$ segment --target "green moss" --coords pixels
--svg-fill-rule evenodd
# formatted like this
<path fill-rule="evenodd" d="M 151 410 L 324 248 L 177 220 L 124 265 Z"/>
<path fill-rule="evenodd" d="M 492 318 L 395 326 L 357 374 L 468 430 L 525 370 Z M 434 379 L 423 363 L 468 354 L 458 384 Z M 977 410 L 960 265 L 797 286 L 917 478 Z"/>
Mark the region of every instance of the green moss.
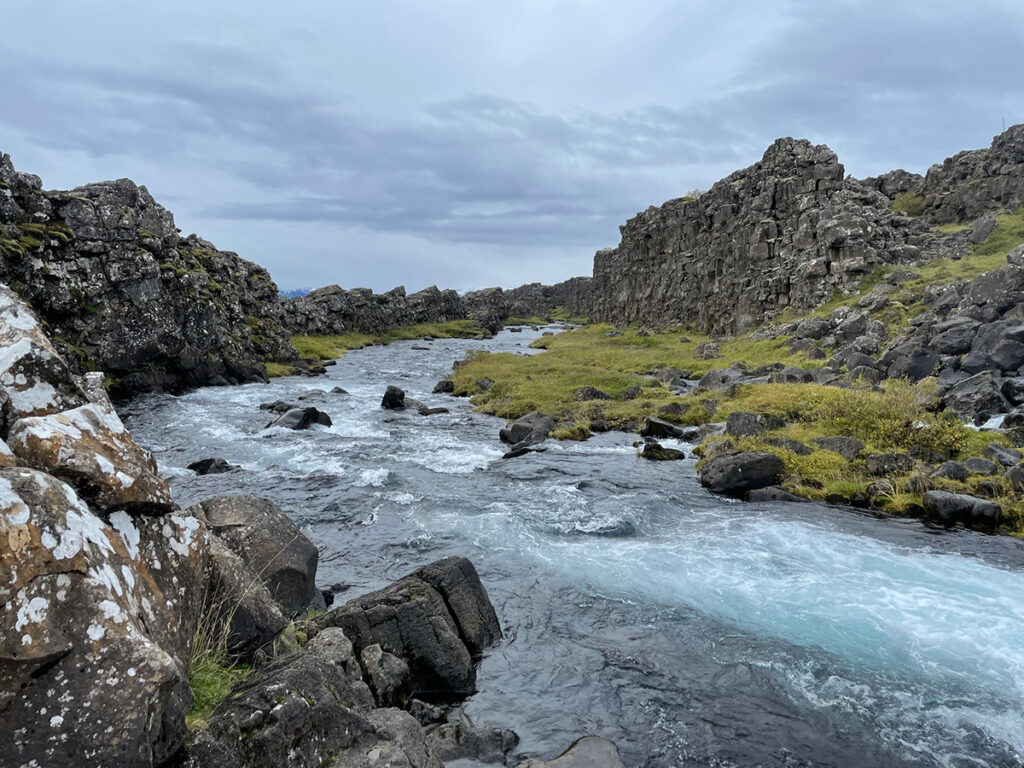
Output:
<path fill-rule="evenodd" d="M 590 422 L 586 420 L 582 420 L 571 424 L 566 424 L 552 431 L 550 435 L 553 439 L 584 441 L 590 437 Z"/>
<path fill-rule="evenodd" d="M 298 369 L 288 365 L 275 362 L 265 362 L 264 365 L 268 376 L 272 378 L 288 376 L 294 375 L 298 373 Z"/>
<path fill-rule="evenodd" d="M 945 234 L 952 234 L 972 229 L 973 225 L 969 222 L 955 222 L 953 223 L 947 223 L 933 227 L 934 230 Z"/>
<path fill-rule="evenodd" d="M 902 212 L 913 217 L 917 217 L 923 214 L 926 204 L 924 197 L 918 194 L 906 192 L 897 195 L 892 203 L 891 208 L 894 212 Z"/>
<path fill-rule="evenodd" d="M 559 305 L 551 310 L 550 314 L 551 320 L 560 322 L 579 323 L 583 323 L 587 322 L 587 318 L 582 316 L 573 315 L 567 307 Z"/>
<path fill-rule="evenodd" d="M 502 322 L 506 326 L 519 326 L 523 325 L 532 326 L 538 326 L 547 324 L 548 320 L 535 316 L 526 318 L 516 317 L 508 317 Z"/>
<path fill-rule="evenodd" d="M 197 728 L 204 724 L 212 714 L 217 704 L 227 697 L 233 687 L 245 679 L 251 673 L 251 668 L 245 665 L 227 663 L 211 655 L 189 664 L 189 683 L 194 703 L 193 709 L 186 716 L 186 724 L 189 729 Z"/>

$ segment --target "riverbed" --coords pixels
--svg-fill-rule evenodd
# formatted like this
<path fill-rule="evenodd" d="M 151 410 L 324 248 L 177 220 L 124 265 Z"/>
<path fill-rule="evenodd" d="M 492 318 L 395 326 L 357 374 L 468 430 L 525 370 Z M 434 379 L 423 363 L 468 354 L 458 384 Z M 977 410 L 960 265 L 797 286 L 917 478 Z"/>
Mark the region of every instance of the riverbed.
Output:
<path fill-rule="evenodd" d="M 227 493 L 253 493 L 277 500 L 321 550 L 319 583 L 337 588 L 339 601 L 382 586 L 427 563 L 452 554 L 472 559 L 492 598 L 506 638 L 478 666 L 478 691 L 465 707 L 477 723 L 518 731 L 523 753 L 550 757 L 587 732 L 616 741 L 628 766 L 665 766 L 1019 766 L 1024 764 L 1024 546 L 1016 539 L 928 527 L 919 521 L 887 519 L 812 503 L 745 503 L 710 494 L 698 482 L 693 460 L 651 463 L 636 456 L 635 435 L 608 432 L 582 443 L 548 441 L 547 450 L 506 461 L 497 434 L 504 421 L 474 412 L 466 399 L 431 394 L 432 386 L 472 349 L 534 354 L 527 343 L 541 332 L 525 329 L 490 339 L 401 342 L 350 352 L 320 378 L 286 377 L 265 384 L 200 389 L 182 396 L 149 395 L 122 408 L 123 419 L 138 441 L 153 451 L 180 504 Z M 291 401 L 313 389 L 325 393 L 314 405 L 332 416 L 333 426 L 305 431 L 263 430 L 270 417 L 258 404 L 279 399 Z M 382 410 L 379 401 L 388 384 L 451 412 L 432 416 Z M 198 477 L 185 465 L 215 455 L 243 468 L 227 474 Z"/>

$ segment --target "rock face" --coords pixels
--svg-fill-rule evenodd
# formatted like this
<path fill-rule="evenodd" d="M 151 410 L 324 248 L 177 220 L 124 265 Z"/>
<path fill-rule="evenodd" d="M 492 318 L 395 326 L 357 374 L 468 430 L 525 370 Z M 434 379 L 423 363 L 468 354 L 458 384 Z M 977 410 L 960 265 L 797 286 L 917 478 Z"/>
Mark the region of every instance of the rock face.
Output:
<path fill-rule="evenodd" d="M 67 192 L 43 191 L 40 178 L 15 171 L 8 155 L 0 155 L 0 277 L 44 319 L 76 368 L 102 368 L 121 394 L 160 389 L 175 391 L 200 385 L 264 380 L 263 360 L 290 361 L 297 356 L 287 343 L 276 286 L 265 270 L 195 236 L 180 237 L 171 213 L 154 201 L 147 190 L 126 179 L 86 185 Z"/>
<path fill-rule="evenodd" d="M 596 254 L 591 289 L 592 319 L 620 324 L 638 322 L 661 325 L 688 323 L 705 332 L 731 333 L 743 330 L 790 307 L 798 311 L 813 308 L 840 290 L 852 289 L 870 271 L 880 264 L 915 263 L 936 241 L 923 224 L 890 211 L 890 199 L 856 181 L 844 179 L 844 170 L 833 151 L 822 145 L 814 146 L 805 140 L 779 139 L 766 151 L 761 161 L 724 179 L 696 198 L 677 199 L 643 212 L 621 227 L 621 244 Z"/>
<path fill-rule="evenodd" d="M 600 737 L 592 736 L 586 736 L 573 743 L 563 754 L 552 760 L 546 762 L 535 759 L 530 759 L 517 764 L 516 768 L 625 768 L 614 743 Z"/>
<path fill-rule="evenodd" d="M 365 288 L 346 290 L 334 284 L 315 290 L 304 296 L 285 300 L 283 304 L 284 322 L 293 333 L 309 335 L 325 335 L 357 332 L 374 333 L 398 327 L 428 322 L 445 322 L 466 318 L 466 311 L 458 294 L 452 290 L 440 290 L 434 286 L 410 295 L 400 286 L 386 293 L 376 294 Z"/>

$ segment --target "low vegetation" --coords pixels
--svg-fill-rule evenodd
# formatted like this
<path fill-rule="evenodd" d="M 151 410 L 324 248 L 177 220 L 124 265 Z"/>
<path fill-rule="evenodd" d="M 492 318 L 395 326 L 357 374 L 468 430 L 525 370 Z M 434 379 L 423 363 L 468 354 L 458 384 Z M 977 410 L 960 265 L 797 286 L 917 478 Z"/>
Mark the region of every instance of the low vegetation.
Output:
<path fill-rule="evenodd" d="M 457 320 L 448 322 L 425 323 L 397 328 L 376 334 L 354 333 L 338 335 L 309 336 L 301 335 L 292 337 L 290 341 L 301 357 L 319 360 L 339 359 L 348 351 L 376 344 L 386 344 L 393 341 L 422 339 L 426 337 L 439 338 L 471 338 L 481 335 L 489 336 L 491 334 L 470 320 Z"/>

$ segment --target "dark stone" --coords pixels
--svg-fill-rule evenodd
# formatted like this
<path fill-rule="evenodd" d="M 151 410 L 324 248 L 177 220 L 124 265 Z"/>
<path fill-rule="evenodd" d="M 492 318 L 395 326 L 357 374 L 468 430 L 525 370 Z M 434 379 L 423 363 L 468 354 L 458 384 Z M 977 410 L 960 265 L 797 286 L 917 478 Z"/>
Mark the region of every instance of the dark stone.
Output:
<path fill-rule="evenodd" d="M 447 379 L 442 379 L 433 387 L 433 393 L 437 394 L 440 393 L 453 393 L 455 388 L 454 381 Z"/>
<path fill-rule="evenodd" d="M 988 444 L 984 453 L 1005 467 L 1012 467 L 1024 460 L 1024 456 L 1017 450 L 1003 446 L 998 443 L 993 442 Z"/>
<path fill-rule="evenodd" d="M 392 410 L 399 409 L 404 409 L 406 406 L 404 390 L 394 386 L 388 386 L 382 398 L 381 407 Z"/>
<path fill-rule="evenodd" d="M 1005 340 L 1001 342 L 991 351 L 990 356 L 993 366 L 1001 371 L 1008 372 L 1014 372 L 1024 366 L 1024 343 L 1016 341 Z"/>
<path fill-rule="evenodd" d="M 679 439 L 688 442 L 692 442 L 700 439 L 702 435 L 700 427 L 686 427 L 653 417 L 647 417 L 644 425 L 639 432 L 642 437 Z"/>
<path fill-rule="evenodd" d="M 960 369 L 969 374 L 976 374 L 982 371 L 988 370 L 994 367 L 994 363 L 990 357 L 986 352 L 979 350 L 975 350 L 964 356 L 960 363 Z"/>
<path fill-rule="evenodd" d="M 990 530 L 999 525 L 1002 509 L 995 503 L 969 495 L 932 490 L 925 493 L 923 497 L 923 506 L 929 518 L 948 526 L 958 524 Z"/>
<path fill-rule="evenodd" d="M 1009 479 L 1014 489 L 1018 493 L 1024 492 L 1024 466 L 1018 465 L 1007 470 L 1004 475 L 1008 479 Z"/>
<path fill-rule="evenodd" d="M 941 361 L 938 355 L 924 350 L 917 350 L 904 357 L 900 358 L 889 367 L 887 375 L 891 378 L 908 378 L 912 381 L 918 381 L 933 375 L 937 367 Z"/>
<path fill-rule="evenodd" d="M 377 705 L 381 707 L 400 706 L 410 698 L 412 692 L 409 665 L 401 659 L 385 651 L 377 644 L 372 644 L 363 648 L 360 657 L 361 666 Z"/>
<path fill-rule="evenodd" d="M 828 437 L 814 438 L 810 441 L 822 449 L 834 452 L 838 454 L 848 461 L 853 461 L 859 457 L 863 451 L 865 446 L 861 441 L 855 438 L 840 436 L 826 436 Z"/>
<path fill-rule="evenodd" d="M 1008 404 L 1001 394 L 998 380 L 994 378 L 989 371 L 973 375 L 969 378 L 954 385 L 943 397 L 947 405 L 964 419 L 972 419 L 976 423 L 983 423 L 996 414 L 1009 410 Z"/>
<path fill-rule="evenodd" d="M 369 710 L 375 706 L 375 698 L 370 688 L 364 680 L 363 668 L 356 656 L 352 644 L 341 629 L 334 627 L 329 627 L 318 632 L 309 641 L 305 649 L 310 653 L 314 653 L 333 664 L 344 677 L 347 685 L 344 695 L 347 705 L 360 710 Z"/>
<path fill-rule="evenodd" d="M 684 451 L 662 447 L 658 442 L 650 442 L 645 444 L 642 452 L 641 457 L 645 459 L 657 461 L 670 460 L 679 460 L 687 458 Z"/>
<path fill-rule="evenodd" d="M 317 591 L 315 580 L 318 561 L 317 549 L 275 502 L 261 497 L 241 495 L 219 497 L 201 502 L 196 509 L 205 519 L 213 532 L 247 563 L 266 585 L 286 616 L 291 617 L 303 612 L 315 598 Z"/>
<path fill-rule="evenodd" d="M 733 436 L 751 436 L 760 434 L 764 432 L 779 429 L 785 426 L 785 422 L 777 416 L 765 414 L 759 414 L 740 412 L 734 412 L 728 416 L 726 424 L 726 432 Z"/>
<path fill-rule="evenodd" d="M 585 386 L 576 390 L 576 401 L 603 400 L 607 400 L 611 398 L 608 394 L 601 390 L 591 386 Z"/>
<path fill-rule="evenodd" d="M 463 558 L 447 558 L 418 571 L 381 590 L 355 599 L 315 619 L 319 627 L 337 626 L 344 630 L 358 652 L 373 644 L 408 663 L 410 684 L 415 695 L 428 701 L 461 698 L 473 692 L 475 681 L 473 658 L 501 636 L 494 610 L 472 564 Z"/>
<path fill-rule="evenodd" d="M 332 426 L 332 421 L 328 415 L 314 407 L 294 408 L 287 411 L 275 420 L 267 424 L 266 428 L 277 427 L 299 430 L 306 429 L 314 425 Z"/>
<path fill-rule="evenodd" d="M 973 325 L 958 325 L 934 337 L 931 344 L 937 353 L 944 355 L 961 355 L 969 352 L 976 333 L 977 323 Z"/>
<path fill-rule="evenodd" d="M 969 474 L 967 469 L 962 462 L 954 461 L 947 461 L 942 464 L 932 473 L 932 477 L 945 478 L 958 481 L 963 481 L 967 479 Z"/>
<path fill-rule="evenodd" d="M 283 414 L 290 410 L 299 407 L 295 404 L 286 402 L 281 400 L 263 403 L 259 405 L 260 410 L 269 411 L 278 414 Z"/>
<path fill-rule="evenodd" d="M 874 476 L 882 476 L 910 472 L 914 465 L 913 459 L 908 455 L 903 453 L 870 454 L 866 460 L 867 472 Z"/>
<path fill-rule="evenodd" d="M 991 475 L 995 473 L 997 468 L 995 463 L 987 459 L 976 457 L 967 459 L 963 463 L 964 467 L 973 474 Z"/>
<path fill-rule="evenodd" d="M 446 762 L 463 759 L 469 759 L 483 763 L 490 763 L 504 765 L 508 756 L 519 744 L 519 737 L 515 732 L 508 729 L 490 729 L 477 726 L 460 708 L 448 713 L 446 722 L 426 729 L 427 742 L 442 761 Z"/>
<path fill-rule="evenodd" d="M 513 451 L 524 451 L 531 446 L 538 444 L 544 441 L 554 427 L 554 418 L 550 415 L 535 411 L 526 414 L 499 431 L 499 437 L 501 441 L 512 444 Z"/>
<path fill-rule="evenodd" d="M 1009 378 L 1002 383 L 1001 392 L 1010 405 L 1016 407 L 1024 404 L 1024 378 Z"/>
<path fill-rule="evenodd" d="M 590 430 L 594 433 L 601 433 L 610 431 L 612 427 L 611 423 L 603 419 L 593 419 L 590 424 Z"/>
<path fill-rule="evenodd" d="M 774 454 L 765 452 L 746 452 L 719 456 L 708 461 L 700 471 L 701 484 L 713 492 L 741 496 L 749 491 L 777 484 L 784 470 L 784 465 L 781 459 Z"/>
<path fill-rule="evenodd" d="M 241 468 L 231 464 L 222 458 L 208 458 L 189 464 L 187 468 L 195 472 L 199 475 L 218 474 L 225 473 L 236 470 Z"/>
<path fill-rule="evenodd" d="M 640 396 L 643 392 L 642 388 L 638 386 L 632 386 L 623 391 L 620 399 L 628 401 L 633 400 Z"/>
<path fill-rule="evenodd" d="M 786 450 L 796 455 L 811 455 L 812 449 L 800 442 L 789 438 L 769 436 L 761 438 L 761 442 L 768 445 Z"/>

